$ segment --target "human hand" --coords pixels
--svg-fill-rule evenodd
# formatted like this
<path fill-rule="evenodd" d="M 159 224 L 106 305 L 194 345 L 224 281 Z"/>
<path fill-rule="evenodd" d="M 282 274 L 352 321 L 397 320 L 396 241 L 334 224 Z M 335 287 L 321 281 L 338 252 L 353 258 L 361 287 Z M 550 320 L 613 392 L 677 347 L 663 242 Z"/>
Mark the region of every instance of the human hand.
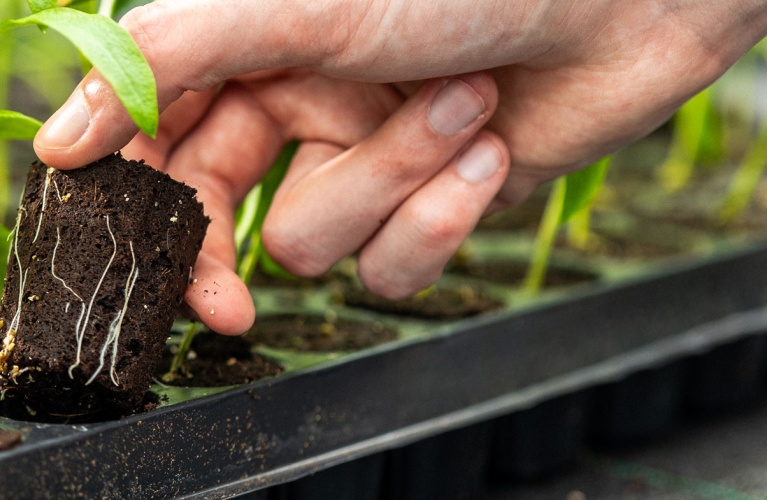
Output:
<path fill-rule="evenodd" d="M 303 144 L 276 199 L 264 229 L 264 241 L 271 254 L 288 269 L 302 275 L 319 274 L 340 258 L 360 248 L 360 276 L 371 290 L 393 298 L 430 284 L 485 210 L 517 205 L 541 182 L 583 166 L 653 130 L 690 96 L 713 81 L 766 32 L 767 11 L 762 0 L 692 1 L 611 1 L 465 2 L 265 2 L 194 0 L 176 2 L 159 0 L 126 16 L 123 22 L 144 52 L 157 77 L 160 108 L 164 110 L 159 138 L 153 145 L 139 135 L 126 151 L 195 186 L 214 220 L 195 271 L 199 283 L 216 280 L 226 292 L 213 296 L 191 286 L 185 299 L 195 311 L 217 310 L 215 318 L 199 314 L 212 329 L 226 333 L 241 333 L 252 321 L 252 301 L 233 273 L 232 213 L 239 199 L 260 178 L 284 142 L 297 137 Z M 93 72 L 37 136 L 36 149 L 41 160 L 60 168 L 75 168 L 128 144 L 137 130 L 108 86 Z M 442 134 L 430 119 L 437 93 L 449 88 L 446 117 L 453 116 L 453 127 Z M 470 160 L 469 179 L 461 175 L 461 159 Z M 219 96 L 210 89 L 227 80 Z M 413 81 L 433 79 L 422 87 Z"/>

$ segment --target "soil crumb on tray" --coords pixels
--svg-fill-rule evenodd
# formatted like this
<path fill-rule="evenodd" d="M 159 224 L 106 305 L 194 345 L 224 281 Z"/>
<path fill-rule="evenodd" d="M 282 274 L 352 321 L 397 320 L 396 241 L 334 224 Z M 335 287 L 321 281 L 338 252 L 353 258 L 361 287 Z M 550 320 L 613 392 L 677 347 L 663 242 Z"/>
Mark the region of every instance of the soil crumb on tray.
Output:
<path fill-rule="evenodd" d="M 21 444 L 23 440 L 24 433 L 20 431 L 4 430 L 0 430 L 0 451 L 4 451 L 9 450 Z"/>
<path fill-rule="evenodd" d="M 42 414 L 79 416 L 106 411 L 124 415 L 143 410 L 146 394 L 198 254 L 209 221 L 195 197 L 196 191 L 141 162 L 127 161 L 117 153 L 75 171 L 58 171 L 38 162 L 31 166 L 14 231 L 0 314 L 0 392 L 5 400 L 15 400 L 32 415 Z"/>

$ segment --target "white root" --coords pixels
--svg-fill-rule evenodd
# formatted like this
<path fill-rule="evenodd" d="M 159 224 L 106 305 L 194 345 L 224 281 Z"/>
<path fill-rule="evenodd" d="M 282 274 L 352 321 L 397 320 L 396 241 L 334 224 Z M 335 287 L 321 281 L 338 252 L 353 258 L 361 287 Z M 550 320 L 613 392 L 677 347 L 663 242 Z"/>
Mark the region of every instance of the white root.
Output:
<path fill-rule="evenodd" d="M 51 275 L 81 302 L 81 310 L 75 326 L 76 348 L 75 362 L 68 369 L 69 378 L 74 378 L 74 370 L 82 363 L 82 351 L 85 333 L 88 328 L 96 299 L 108 273 L 112 266 L 117 254 L 117 242 L 111 227 L 108 214 L 105 219 L 108 232 L 113 244 L 112 252 L 89 300 L 86 306 L 86 301 L 56 273 L 55 263 L 57 250 L 61 242 L 60 228 L 56 228 L 56 239 L 51 258 Z M 107 356 L 110 356 L 110 378 L 115 385 L 120 385 L 116 366 L 121 328 L 139 272 L 132 241 L 129 244 L 132 260 L 132 265 L 125 284 L 123 305 L 109 326 L 108 332 L 100 353 L 98 367 L 84 385 L 91 384 L 103 370 L 107 362 Z M 18 252 L 19 236 L 19 229 L 26 212 L 22 206 L 18 212 L 15 226 L 9 238 L 13 236 L 13 252 L 19 275 L 19 284 L 17 306 L 14 316 L 9 325 L 7 333 L 0 346 L 0 373 L 6 372 L 8 358 L 15 346 L 15 339 L 21 320 L 24 295 L 28 277 L 29 268 L 24 269 Z M 40 214 L 32 243 L 36 242 L 40 234 L 53 170 L 49 168 L 46 177 Z M 59 201 L 63 200 L 57 184 L 53 182 Z M 66 302 L 65 313 L 69 311 L 70 303 Z M 11 257 L 9 253 L 8 260 L 9 265 Z"/>
<path fill-rule="evenodd" d="M 55 180 L 53 180 L 53 184 L 56 191 L 57 197 L 60 203 L 63 203 L 64 201 L 62 198 L 59 188 Z"/>
<path fill-rule="evenodd" d="M 73 370 L 80 364 L 81 360 L 82 344 L 84 337 L 84 333 L 87 328 L 95 299 L 108 271 L 111 267 L 117 252 L 117 244 L 109 223 L 109 215 L 105 216 L 107 229 L 112 240 L 113 244 L 113 252 L 96 286 L 87 308 L 84 320 L 81 325 L 79 320 L 76 328 L 77 350 L 75 363 L 69 367 L 69 372 L 70 378 L 73 378 Z M 83 302 L 83 307 L 85 306 Z"/>
<path fill-rule="evenodd" d="M 16 222 L 13 231 L 14 236 L 13 247 L 13 251 L 18 269 L 19 275 L 19 290 L 16 310 L 5 337 L 4 337 L 0 351 L 0 373 L 7 373 L 7 361 L 15 347 L 15 339 L 21 319 L 24 289 L 27 281 L 28 273 L 29 269 L 23 270 L 18 252 L 18 248 L 19 230 L 24 209 L 20 209 L 17 213 Z"/>
<path fill-rule="evenodd" d="M 23 301 L 24 289 L 26 285 L 29 268 L 23 270 L 18 251 L 19 230 L 23 211 L 20 210 L 17 215 L 16 225 L 14 229 L 14 250 L 13 252 L 15 257 L 20 279 L 19 288 L 17 307 L 14 317 L 9 326 L 9 333 L 17 331 L 20 323 Z"/>
<path fill-rule="evenodd" d="M 110 371 L 110 377 L 115 386 L 119 386 L 119 378 L 117 375 L 116 366 L 118 349 L 121 327 L 135 283 L 138 277 L 139 271 L 136 265 L 136 259 L 131 240 L 129 243 L 132 260 L 132 266 L 127 278 L 125 288 L 124 295 L 125 299 L 122 308 L 110 324 L 108 334 L 100 353 L 100 363 L 98 368 L 92 375 L 85 385 L 92 383 L 104 367 L 106 354 L 111 345 L 112 349 Z"/>
<path fill-rule="evenodd" d="M 56 171 L 51 167 L 48 167 L 46 174 L 43 191 L 42 198 L 41 210 L 35 235 L 32 242 L 34 244 L 37 240 L 40 232 L 44 214 L 46 207 L 48 190 L 51 183 L 52 174 Z"/>
<path fill-rule="evenodd" d="M 60 235 L 60 231 L 58 227 L 56 227 L 57 239 L 52 253 L 51 264 L 51 273 L 55 279 L 61 282 L 63 286 L 82 302 L 84 302 L 83 298 L 78 294 L 60 277 L 56 274 L 55 269 L 55 263 L 56 253 L 61 240 Z"/>
<path fill-rule="evenodd" d="M 68 371 L 70 379 L 74 379 L 73 372 L 74 368 L 79 365 L 80 361 L 80 355 L 82 346 L 82 342 L 83 338 L 79 334 L 81 324 L 86 310 L 86 306 L 84 302 L 81 305 L 81 310 L 80 314 L 76 323 L 75 329 L 77 342 L 77 355 L 75 363 L 69 367 Z"/>

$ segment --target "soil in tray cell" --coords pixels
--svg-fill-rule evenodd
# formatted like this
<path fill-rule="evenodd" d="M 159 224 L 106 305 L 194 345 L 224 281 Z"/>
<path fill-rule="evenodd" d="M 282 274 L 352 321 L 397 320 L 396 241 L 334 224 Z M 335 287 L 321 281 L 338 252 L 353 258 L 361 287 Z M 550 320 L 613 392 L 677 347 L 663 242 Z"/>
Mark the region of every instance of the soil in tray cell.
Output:
<path fill-rule="evenodd" d="M 254 328 L 244 337 L 257 345 L 308 352 L 356 351 L 395 340 L 398 333 L 378 322 L 370 321 L 354 321 L 327 315 L 284 314 L 257 318 Z"/>
<path fill-rule="evenodd" d="M 251 351 L 252 343 L 244 337 L 225 336 L 210 331 L 206 331 L 199 334 L 193 339 L 186 363 L 182 369 L 183 373 L 177 380 L 163 381 L 169 385 L 203 387 L 221 387 L 249 383 L 263 378 L 276 376 L 283 372 L 283 367 L 275 361 Z M 169 370 L 173 354 L 168 348 L 158 371 L 158 379 Z"/>
<path fill-rule="evenodd" d="M 345 286 L 339 295 L 337 300 L 347 306 L 366 309 L 384 313 L 422 319 L 452 319 L 472 316 L 504 307 L 504 302 L 488 297 L 475 287 L 467 284 L 454 288 L 432 287 L 409 297 L 397 300 L 387 300 L 359 287 L 350 284 Z"/>
<path fill-rule="evenodd" d="M 483 280 L 498 284 L 518 286 L 522 284 L 529 267 L 529 263 L 510 260 L 487 260 L 456 263 L 447 271 L 453 274 Z M 592 281 L 598 278 L 595 274 L 579 270 L 557 267 L 550 267 L 546 274 L 545 287 L 557 287 L 573 285 Z"/>

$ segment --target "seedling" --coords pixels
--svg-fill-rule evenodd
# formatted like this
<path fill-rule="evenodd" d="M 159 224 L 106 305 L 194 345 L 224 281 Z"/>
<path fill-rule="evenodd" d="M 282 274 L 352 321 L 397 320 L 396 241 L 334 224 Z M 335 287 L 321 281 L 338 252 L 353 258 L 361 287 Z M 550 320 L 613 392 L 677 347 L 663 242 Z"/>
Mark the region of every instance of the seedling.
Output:
<path fill-rule="evenodd" d="M 57 0 L 28 0 L 32 14 L 19 19 L 10 19 L 0 23 L 0 32 L 22 26 L 35 25 L 44 30 L 50 28 L 60 33 L 76 47 L 85 59 L 97 69 L 111 86 L 131 117 L 142 131 L 153 137 L 157 134 L 159 118 L 155 81 L 152 71 L 138 47 L 128 33 L 107 15 L 91 14 L 67 7 L 57 7 Z M 113 0 L 101 3 L 100 12 L 111 13 L 114 6 Z"/>
<path fill-rule="evenodd" d="M 245 283 L 249 282 L 255 271 L 259 269 L 268 275 L 289 279 L 295 278 L 272 259 L 263 247 L 261 236 L 263 224 L 277 189 L 282 181 L 298 146 L 298 141 L 292 141 L 286 145 L 262 182 L 251 191 L 239 208 L 236 217 L 235 239 L 238 255 L 237 273 Z M 191 322 L 186 328 L 174 354 L 169 371 L 162 376 L 162 382 L 172 382 L 179 379 L 184 375 L 186 363 L 193 339 L 201 329 L 197 322 Z"/>
<path fill-rule="evenodd" d="M 755 138 L 746 151 L 726 193 L 719 212 L 721 222 L 729 222 L 742 215 L 752 200 L 767 165 L 767 121 L 761 116 L 761 121 Z M 767 61 L 767 41 L 763 41 L 751 51 L 748 58 L 744 58 L 744 64 L 748 65 L 752 82 L 756 82 L 757 64 L 761 61 Z M 756 107 L 751 105 L 751 109 Z"/>
<path fill-rule="evenodd" d="M 283 269 L 271 258 L 262 245 L 261 232 L 263 224 L 277 189 L 285 175 L 292 159 L 298 147 L 298 142 L 294 141 L 287 144 L 261 183 L 251 191 L 237 213 L 237 222 L 235 235 L 238 252 L 238 273 L 245 283 L 249 282 L 255 270 L 259 268 L 269 275 L 291 279 L 292 275 Z"/>
<path fill-rule="evenodd" d="M 604 181 L 611 158 L 606 157 L 581 170 L 559 178 L 554 182 L 536 237 L 531 263 L 523 283 L 522 287 L 525 292 L 533 294 L 538 292 L 542 288 L 545 278 L 551 252 L 560 227 L 569 221 L 580 212 L 588 211 Z"/>
<path fill-rule="evenodd" d="M 713 88 L 709 87 L 692 98 L 679 109 L 673 118 L 672 142 L 665 160 L 658 168 L 658 177 L 662 186 L 670 191 L 676 191 L 686 186 L 696 165 L 702 162 L 715 160 L 721 158 L 723 151 L 721 137 L 721 124 L 713 104 Z"/>

